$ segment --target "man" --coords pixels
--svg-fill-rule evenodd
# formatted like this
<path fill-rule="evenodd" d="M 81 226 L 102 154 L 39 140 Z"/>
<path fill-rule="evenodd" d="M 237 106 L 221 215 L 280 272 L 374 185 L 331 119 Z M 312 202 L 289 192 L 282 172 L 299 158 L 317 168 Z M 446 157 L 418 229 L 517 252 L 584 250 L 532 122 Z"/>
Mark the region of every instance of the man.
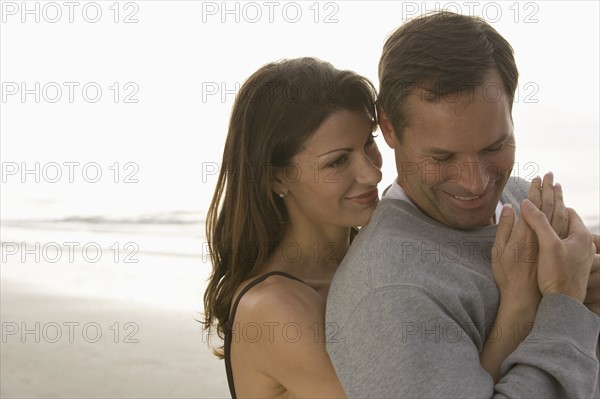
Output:
<path fill-rule="evenodd" d="M 515 151 L 511 111 L 518 75 L 510 45 L 484 20 L 443 12 L 414 20 L 397 29 L 385 44 L 379 67 L 380 89 L 380 126 L 388 145 L 394 149 L 398 178 L 381 200 L 368 225 L 358 235 L 335 276 L 327 300 L 327 326 L 334 331 L 326 347 L 347 395 L 356 398 L 509 397 L 599 397 L 597 341 L 600 330 L 599 317 L 583 305 L 594 252 L 592 239 L 575 212 L 569 209 L 567 217 L 525 199 L 530 185 L 510 177 Z M 515 340 L 496 378 L 483 368 L 479 357 L 486 341 L 492 343 L 502 334 L 515 334 Z M 494 278 L 502 269 L 510 279 L 522 275 L 522 285 L 501 299 Z M 541 195 L 529 192 L 530 199 L 545 198 L 550 203 L 561 196 L 560 187 L 553 188 L 550 176 Z M 519 310 L 517 301 L 529 301 L 528 294 L 540 295 L 530 315 Z M 523 323 L 506 324 L 505 320 L 533 320 L 527 328 Z M 510 205 L 522 215 L 513 229 L 514 215 Z M 539 252 L 529 244 L 539 239 Z"/>

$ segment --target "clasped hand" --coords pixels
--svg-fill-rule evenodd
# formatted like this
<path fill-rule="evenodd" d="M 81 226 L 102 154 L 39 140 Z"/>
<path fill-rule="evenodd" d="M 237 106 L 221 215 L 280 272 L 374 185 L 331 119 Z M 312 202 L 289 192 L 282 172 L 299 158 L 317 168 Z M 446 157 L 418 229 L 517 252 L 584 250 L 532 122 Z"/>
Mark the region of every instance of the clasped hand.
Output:
<path fill-rule="evenodd" d="M 600 245 L 600 237 L 591 235 L 576 212 L 564 205 L 562 187 L 558 184 L 554 185 L 552 172 L 544 176 L 543 182 L 539 177 L 533 180 L 526 200 L 521 203 L 521 215 L 515 223 L 515 211 L 508 205 L 504 206 L 500 219 L 494 247 L 492 266 L 493 274 L 500 292 L 500 303 L 534 316 L 542 296 L 554 293 L 568 295 L 585 304 L 591 311 L 600 316 L 600 256 L 598 252 Z"/>

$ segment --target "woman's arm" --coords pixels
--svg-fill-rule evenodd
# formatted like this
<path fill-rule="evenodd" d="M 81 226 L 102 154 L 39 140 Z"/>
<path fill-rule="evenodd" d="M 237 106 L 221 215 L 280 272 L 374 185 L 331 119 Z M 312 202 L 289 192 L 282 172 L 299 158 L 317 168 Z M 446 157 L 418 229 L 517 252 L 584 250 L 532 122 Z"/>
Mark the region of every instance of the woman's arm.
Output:
<path fill-rule="evenodd" d="M 347 398 L 338 379 L 325 347 L 325 301 L 319 294 L 306 284 L 285 278 L 270 277 L 275 281 L 254 292 L 251 303 L 240 313 L 240 321 L 262 327 L 262 336 L 258 342 L 247 343 L 247 349 L 252 352 L 250 357 L 255 369 L 284 388 L 292 397 L 307 398 Z"/>
<path fill-rule="evenodd" d="M 492 268 L 495 280 L 500 292 L 500 303 L 495 322 L 480 355 L 481 366 L 493 377 L 495 383 L 501 378 L 500 368 L 502 363 L 528 335 L 534 327 L 533 323 L 541 297 L 537 283 L 538 245 L 536 235 L 526 222 L 521 218 L 515 223 L 515 212 L 509 207 L 505 206 L 498 224 L 498 230 L 492 254 Z M 532 181 L 528 197 L 547 217 L 556 233 L 562 238 L 566 236 L 568 229 L 568 215 L 564 204 L 561 185 L 554 185 L 552 173 L 544 175 L 543 183 L 538 177 Z"/>
<path fill-rule="evenodd" d="M 588 308 L 591 311 L 600 317 L 600 236 L 593 234 L 593 241 L 596 248 L 596 254 L 594 258 L 588 284 L 587 294 L 584 303 Z"/>

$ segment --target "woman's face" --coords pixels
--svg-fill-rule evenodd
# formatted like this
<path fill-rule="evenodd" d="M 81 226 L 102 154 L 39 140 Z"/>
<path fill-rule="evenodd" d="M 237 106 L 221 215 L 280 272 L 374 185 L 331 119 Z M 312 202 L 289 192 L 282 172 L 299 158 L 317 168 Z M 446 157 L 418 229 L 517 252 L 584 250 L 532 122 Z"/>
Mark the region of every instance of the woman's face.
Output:
<path fill-rule="evenodd" d="M 382 158 L 372 134 L 372 123 L 367 112 L 340 110 L 329 116 L 306 142 L 302 151 L 293 158 L 293 165 L 279 172 L 279 181 L 284 183 L 282 187 L 285 192 L 285 203 L 292 222 L 300 218 L 317 224 L 349 227 L 366 225 L 378 201 L 377 185 L 381 179 Z"/>

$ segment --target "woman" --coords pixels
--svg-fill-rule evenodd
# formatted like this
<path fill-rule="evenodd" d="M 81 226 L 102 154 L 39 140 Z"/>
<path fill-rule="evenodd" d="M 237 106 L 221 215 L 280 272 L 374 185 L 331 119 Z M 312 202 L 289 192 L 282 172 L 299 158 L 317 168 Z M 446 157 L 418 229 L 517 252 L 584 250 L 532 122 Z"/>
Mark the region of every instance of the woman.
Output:
<path fill-rule="evenodd" d="M 335 326 L 325 325 L 324 312 L 329 285 L 338 265 L 346 253 L 358 226 L 366 225 L 378 200 L 377 185 L 381 179 L 382 158 L 372 136 L 377 124 L 375 105 L 375 89 L 368 80 L 350 71 L 341 71 L 324 62 L 309 57 L 268 64 L 252 75 L 241 88 L 233 109 L 218 182 L 207 219 L 207 233 L 214 269 L 205 294 L 205 327 L 225 338 L 225 347 L 215 353 L 225 359 L 232 397 L 345 397 L 344 393 L 325 350 L 325 339 L 335 339 Z M 528 333 L 522 330 L 517 340 L 509 333 L 487 344 L 482 353 L 482 365 L 497 379 L 501 362 Z M 524 324 L 533 320 L 539 299 L 538 285 L 532 286 L 531 292 L 522 299 L 522 312 L 510 320 L 496 321 L 506 325 L 516 322 Z M 493 272 L 501 279 L 500 290 L 511 285 L 497 267 Z M 535 181 L 532 193 L 538 196 L 541 181 Z"/>

